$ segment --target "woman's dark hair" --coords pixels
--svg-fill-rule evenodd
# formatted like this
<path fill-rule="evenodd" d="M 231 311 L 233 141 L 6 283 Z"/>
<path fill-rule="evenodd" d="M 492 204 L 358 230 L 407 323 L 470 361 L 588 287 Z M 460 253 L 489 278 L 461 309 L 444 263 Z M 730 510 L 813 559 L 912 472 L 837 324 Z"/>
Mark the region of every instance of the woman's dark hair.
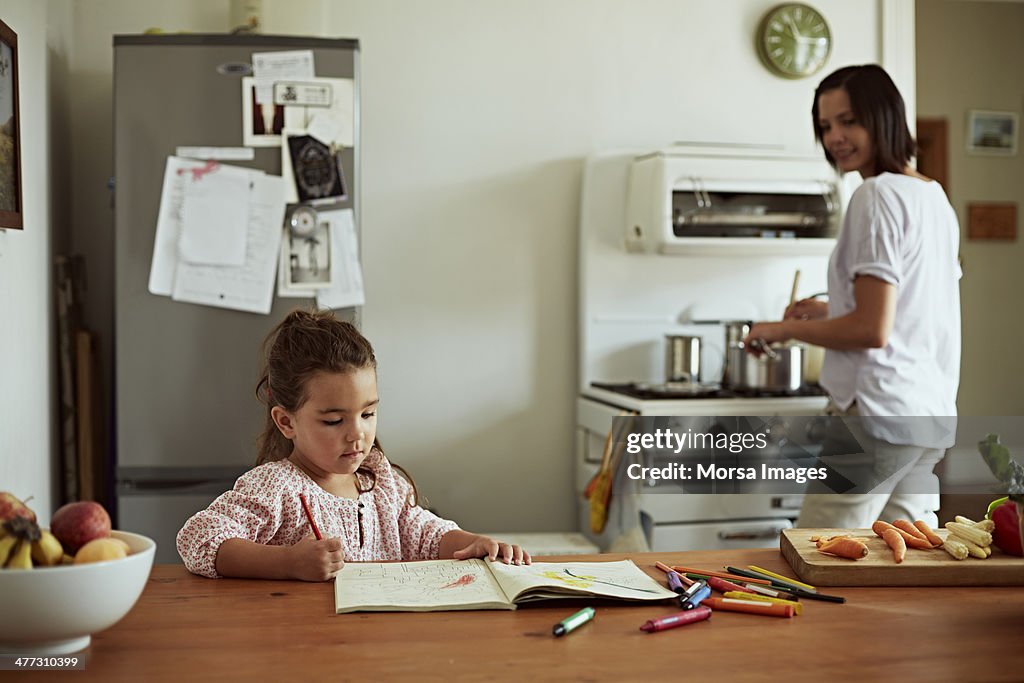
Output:
<path fill-rule="evenodd" d="M 916 153 L 916 144 L 907 125 L 904 101 L 893 81 L 883 68 L 875 64 L 843 67 L 824 78 L 815 91 L 812 107 L 812 122 L 816 141 L 822 143 L 822 131 L 819 120 L 819 98 L 823 93 L 841 88 L 848 94 L 853 114 L 857 120 L 869 133 L 875 152 L 875 172 L 901 173 Z M 824 157 L 835 168 L 837 163 L 826 148 Z"/>
<path fill-rule="evenodd" d="M 331 311 L 310 311 L 298 309 L 292 312 L 270 332 L 263 344 L 264 360 L 260 379 L 256 387 L 256 398 L 266 406 L 265 426 L 257 442 L 257 465 L 284 459 L 291 453 L 293 443 L 281 433 L 273 419 L 271 411 L 275 405 L 294 413 L 308 400 L 307 387 L 309 381 L 319 372 L 346 373 L 361 369 L 376 369 L 377 363 L 371 343 L 351 323 L 337 319 Z M 359 490 L 364 491 L 374 488 L 376 476 L 370 468 L 361 466 L 357 473 L 370 480 L 369 488 Z M 391 463 L 411 484 L 413 502 L 418 498 L 415 484 L 405 471 L 396 464 Z M 376 437 L 372 447 L 382 453 L 379 441 Z"/>

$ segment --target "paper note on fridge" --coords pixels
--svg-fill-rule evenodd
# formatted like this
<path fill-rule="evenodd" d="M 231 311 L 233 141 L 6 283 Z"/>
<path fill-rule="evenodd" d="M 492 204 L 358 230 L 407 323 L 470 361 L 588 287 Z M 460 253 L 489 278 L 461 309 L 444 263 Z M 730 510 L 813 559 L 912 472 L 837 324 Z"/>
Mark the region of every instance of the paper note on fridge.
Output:
<path fill-rule="evenodd" d="M 229 228 L 230 234 L 226 241 L 238 242 L 241 238 L 243 257 L 240 262 L 244 262 L 247 217 L 250 193 L 248 186 L 249 179 L 263 175 L 262 171 L 218 164 L 217 162 L 196 160 L 170 156 L 166 162 L 148 287 L 150 292 L 157 295 L 170 296 L 173 290 L 175 273 L 181 256 L 181 244 L 185 229 L 187 194 L 200 188 L 196 180 L 216 176 L 220 178 L 233 178 L 228 184 L 236 188 L 232 192 L 232 205 L 224 208 L 224 212 L 232 212 L 241 219 L 241 236 L 238 225 Z M 201 214 L 193 219 L 193 231 L 201 233 L 208 227 L 202 216 L 201 206 L 211 200 L 204 196 L 198 196 L 192 204 L 192 211 Z M 231 261 L 238 261 L 237 256 L 232 254 Z M 210 185 L 203 185 L 199 195 Z M 208 261 L 200 256 L 200 263 Z M 219 186 L 220 182 L 214 181 L 214 185 Z"/>
<path fill-rule="evenodd" d="M 354 83 L 351 79 L 331 78 L 312 78 L 310 83 L 330 87 L 330 103 L 328 107 L 314 106 L 286 105 L 284 113 L 284 128 L 313 135 L 326 144 L 347 147 L 354 147 Z"/>
<path fill-rule="evenodd" d="M 273 84 L 277 81 L 287 81 L 292 80 L 307 81 L 315 76 L 314 54 L 312 50 L 298 50 L 296 51 L 281 51 L 258 53 L 252 53 L 253 76 L 255 80 L 256 94 L 256 100 L 258 104 L 273 103 Z"/>
<path fill-rule="evenodd" d="M 246 169 L 212 164 L 200 170 L 182 174 L 185 183 L 183 204 L 181 214 L 181 232 L 178 245 L 180 258 L 191 263 L 213 265 L 237 266 L 244 265 L 246 257 L 246 239 L 251 172 Z"/>
<path fill-rule="evenodd" d="M 365 295 L 353 213 L 351 208 L 333 211 L 321 211 L 318 215 L 319 222 L 329 226 L 331 246 L 331 286 L 317 290 L 316 299 L 319 306 L 334 309 L 365 305 Z"/>
<path fill-rule="evenodd" d="M 179 261 L 175 272 L 172 299 L 179 301 L 266 314 L 270 313 L 285 208 L 283 180 L 278 176 L 253 175 L 248 204 L 246 260 L 243 266 L 208 266 Z"/>

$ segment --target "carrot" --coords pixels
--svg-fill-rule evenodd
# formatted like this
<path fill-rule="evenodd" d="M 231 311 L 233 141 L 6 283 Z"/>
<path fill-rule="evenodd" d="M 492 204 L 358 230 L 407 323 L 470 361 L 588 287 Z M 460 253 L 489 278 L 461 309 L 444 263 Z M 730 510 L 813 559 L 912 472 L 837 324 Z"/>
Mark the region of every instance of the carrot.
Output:
<path fill-rule="evenodd" d="M 913 524 L 909 521 L 904 519 L 897 519 L 892 522 L 893 526 L 923 540 L 928 540 L 926 536 Z"/>
<path fill-rule="evenodd" d="M 914 524 L 925 536 L 934 547 L 938 547 L 943 545 L 943 541 L 926 523 L 921 520 L 916 520 Z"/>
<path fill-rule="evenodd" d="M 872 531 L 884 539 L 884 531 L 891 530 L 897 533 L 903 538 L 905 545 L 913 548 L 929 550 L 934 546 L 926 539 L 914 536 L 905 531 L 883 521 L 879 520 L 872 525 Z"/>
<path fill-rule="evenodd" d="M 846 536 L 834 538 L 823 544 L 818 547 L 819 552 L 856 560 L 868 555 L 868 548 L 863 542 Z"/>
<path fill-rule="evenodd" d="M 894 528 L 884 530 L 882 536 L 883 540 L 892 548 L 895 562 L 900 564 L 904 560 L 906 552 L 906 545 L 904 537 L 900 535 L 899 530 Z"/>

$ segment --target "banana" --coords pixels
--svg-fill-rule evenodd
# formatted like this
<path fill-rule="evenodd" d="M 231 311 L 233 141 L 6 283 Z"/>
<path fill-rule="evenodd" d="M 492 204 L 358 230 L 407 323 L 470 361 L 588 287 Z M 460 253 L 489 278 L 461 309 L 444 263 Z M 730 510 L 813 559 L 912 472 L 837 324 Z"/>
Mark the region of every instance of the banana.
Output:
<path fill-rule="evenodd" d="M 60 543 L 53 534 L 48 531 L 43 530 L 39 539 L 32 542 L 31 557 L 35 564 L 41 566 L 54 566 L 60 564 L 63 556 L 63 550 Z"/>
<path fill-rule="evenodd" d="M 15 545 L 19 539 L 12 535 L 6 535 L 0 539 L 0 567 L 3 567 L 6 563 Z"/>
<path fill-rule="evenodd" d="M 31 554 L 31 542 L 23 539 L 19 544 L 17 548 L 12 554 L 6 566 L 10 569 L 32 569 Z"/>

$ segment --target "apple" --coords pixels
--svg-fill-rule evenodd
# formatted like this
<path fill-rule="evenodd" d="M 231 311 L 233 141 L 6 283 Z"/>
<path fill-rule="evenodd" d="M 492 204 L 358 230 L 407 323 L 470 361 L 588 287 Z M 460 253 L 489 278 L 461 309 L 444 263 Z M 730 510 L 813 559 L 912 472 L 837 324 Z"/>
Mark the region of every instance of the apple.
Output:
<path fill-rule="evenodd" d="M 67 504 L 58 509 L 52 517 L 50 530 L 61 543 L 64 549 L 68 554 L 73 555 L 83 546 L 92 540 L 109 537 L 111 530 L 111 521 L 107 512 L 100 504 L 93 501 L 80 501 Z"/>
<path fill-rule="evenodd" d="M 0 492 L 0 522 L 12 519 L 16 517 L 22 517 L 34 522 L 36 521 L 36 514 L 14 495 L 8 492 Z"/>

